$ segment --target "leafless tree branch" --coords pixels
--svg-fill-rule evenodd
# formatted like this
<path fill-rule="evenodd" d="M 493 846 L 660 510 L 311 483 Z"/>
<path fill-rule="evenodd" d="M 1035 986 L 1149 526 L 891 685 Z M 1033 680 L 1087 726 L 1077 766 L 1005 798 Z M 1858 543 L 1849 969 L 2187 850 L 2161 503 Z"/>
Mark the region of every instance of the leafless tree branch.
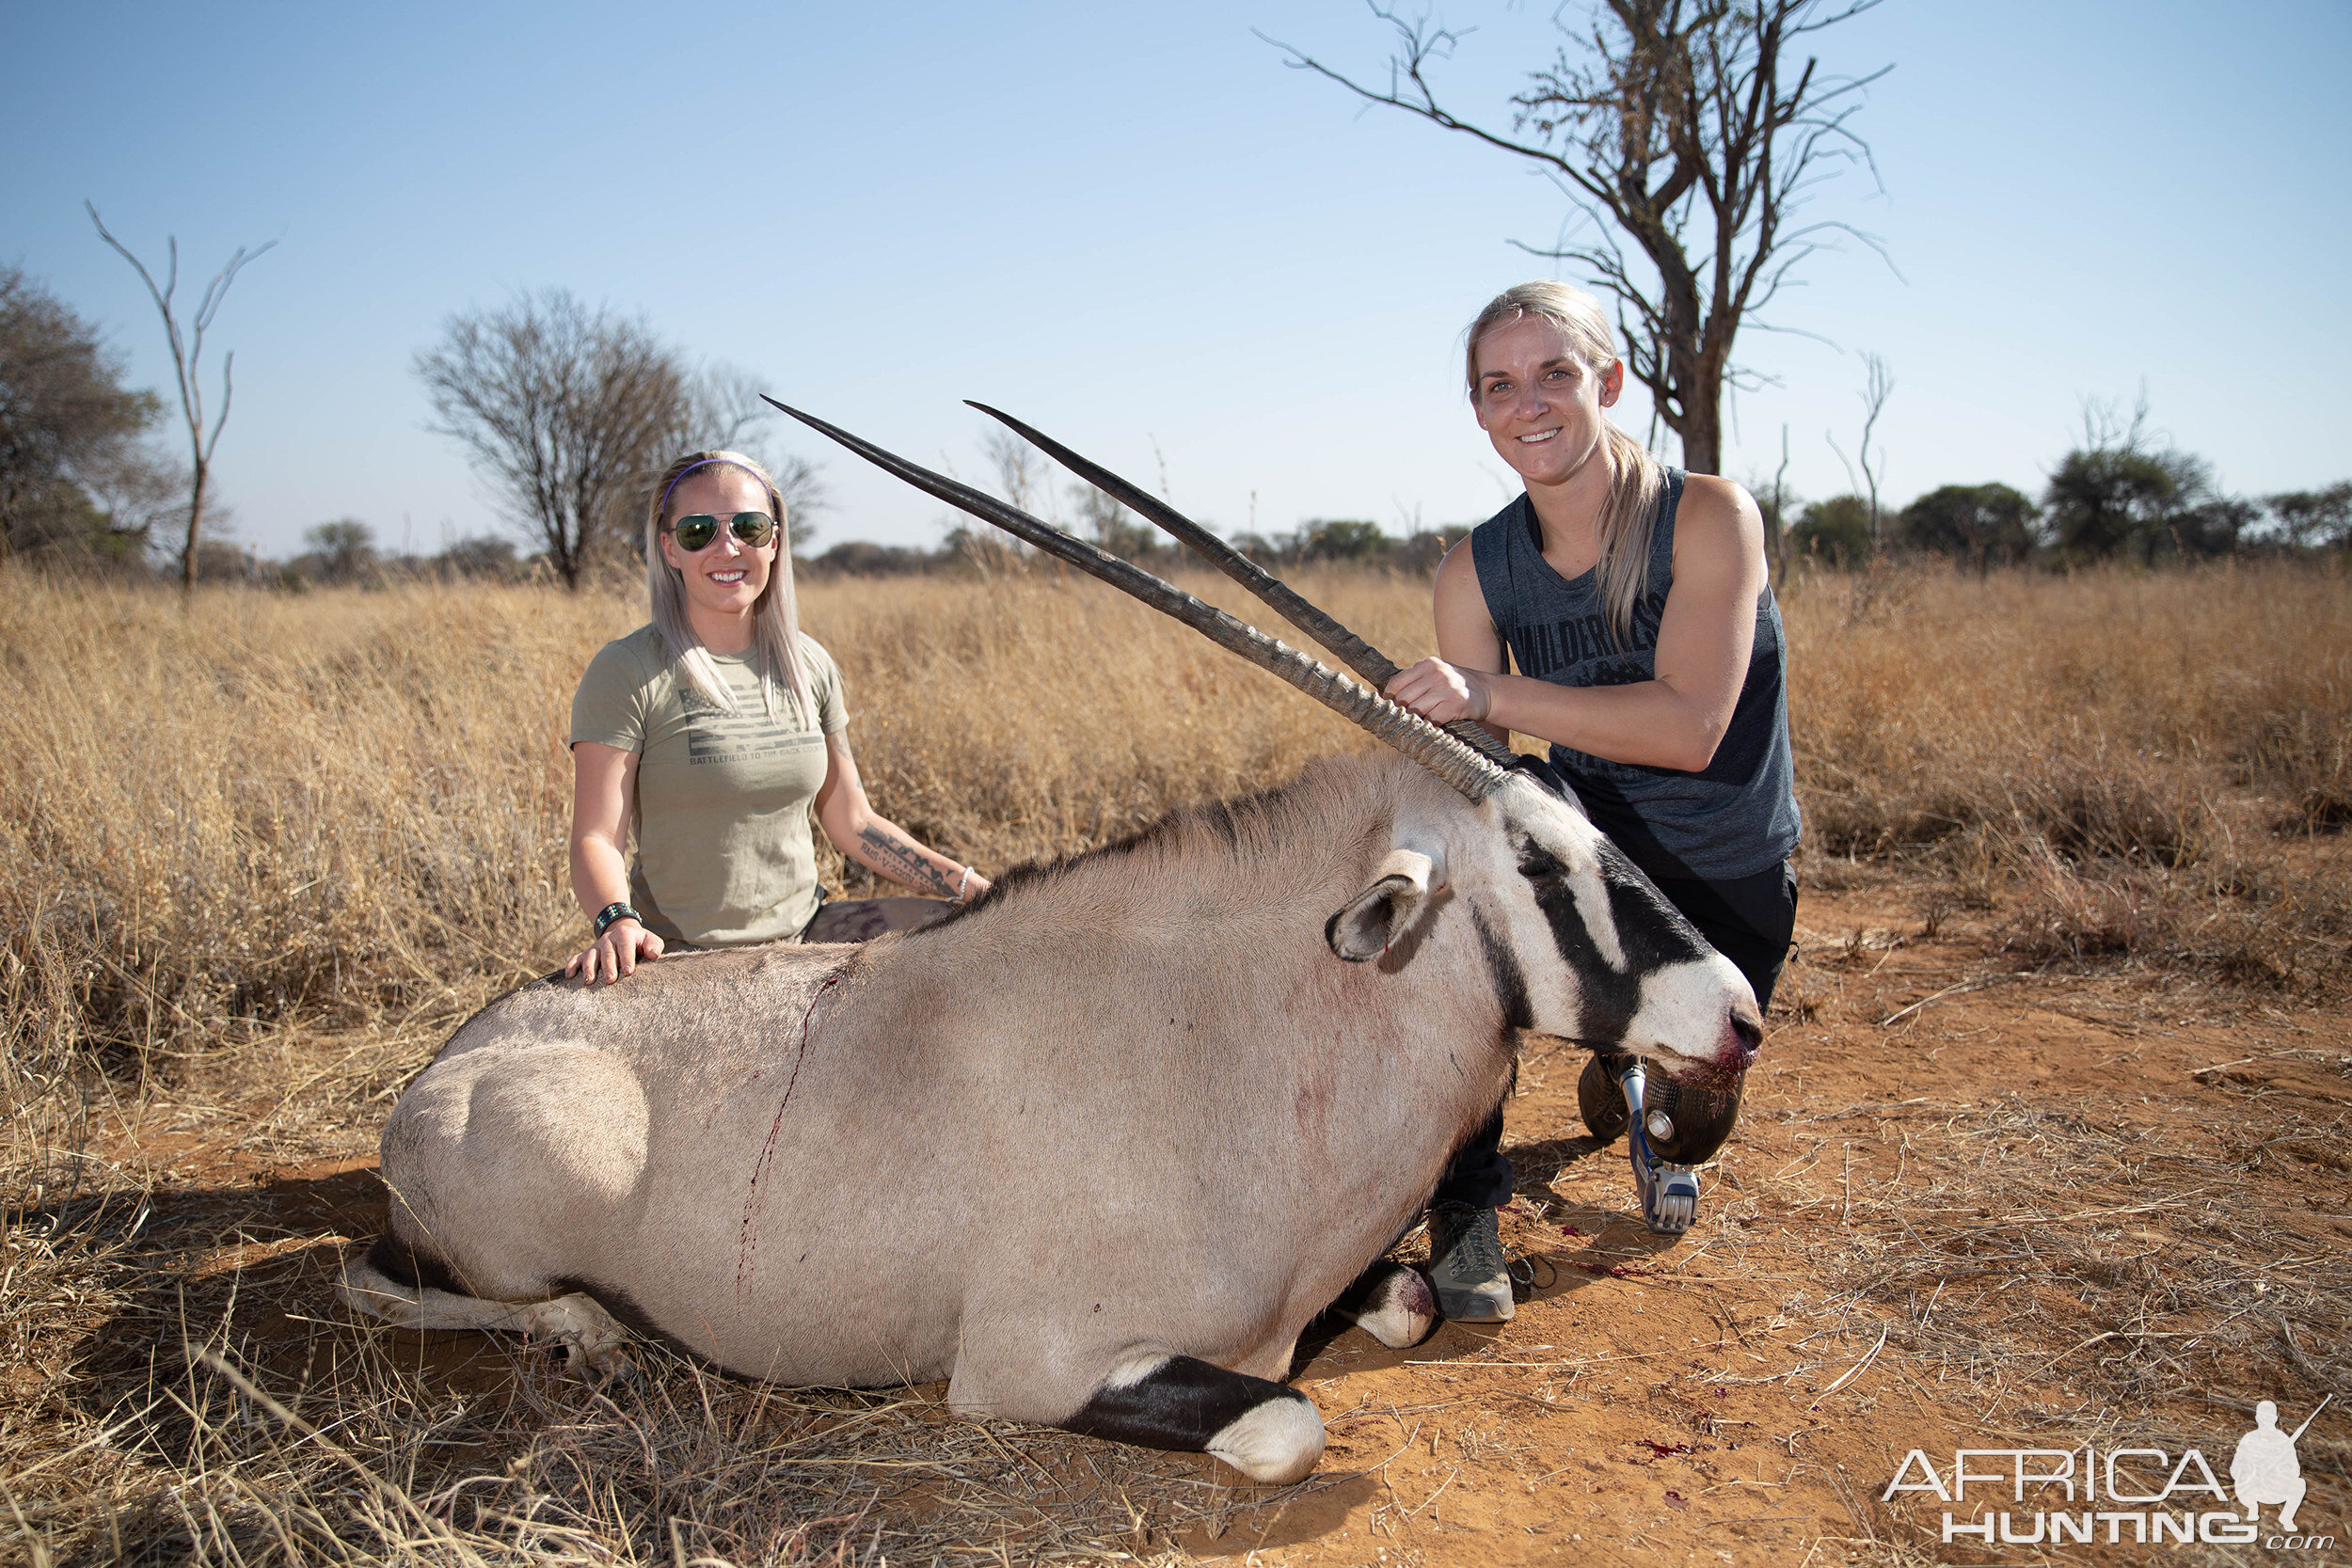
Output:
<path fill-rule="evenodd" d="M 147 287 L 162 319 L 173 362 L 178 392 L 191 444 L 191 476 L 184 545 L 182 555 L 183 596 L 192 593 L 198 567 L 198 551 L 213 458 L 229 414 L 232 394 L 233 351 L 222 358 L 220 404 L 208 427 L 200 374 L 204 338 L 241 269 L 277 245 L 273 239 L 250 250 L 240 246 L 208 284 L 184 329 L 175 309 L 178 265 L 176 236 L 167 237 L 168 264 L 165 282 L 160 287 L 148 267 L 106 228 L 92 201 L 85 202 L 98 235 L 134 268 Z"/>
<path fill-rule="evenodd" d="M 1387 87 L 1365 84 L 1271 38 L 1293 67 L 1328 79 L 1367 102 L 1397 108 L 1541 166 L 1599 230 L 1593 244 L 1527 250 L 1574 264 L 1618 299 L 1629 370 L 1681 442 L 1687 466 L 1707 472 L 1721 467 L 1723 388 L 1743 374 L 1731 356 L 1739 327 L 1772 302 L 1791 273 L 1836 231 L 1885 252 L 1875 239 L 1839 221 L 1790 226 L 1809 188 L 1849 165 L 1877 173 L 1868 147 L 1849 126 L 1862 92 L 1885 72 L 1834 78 L 1798 52 L 1798 40 L 1870 9 L 1879 0 L 1603 0 L 1582 31 L 1561 25 L 1570 40 L 1513 100 L 1509 135 L 1455 116 L 1438 101 L 1430 71 L 1453 55 L 1463 35 L 1373 1 L 1371 8 L 1396 35 Z M 1630 264 L 1620 235 L 1642 255 L 1642 268 Z"/>
<path fill-rule="evenodd" d="M 1875 353 L 1865 354 L 1866 386 L 1860 395 L 1866 408 L 1856 459 L 1849 459 L 1833 433 L 1825 432 L 1825 437 L 1846 468 L 1850 483 L 1857 490 L 1867 489 L 1869 511 L 1869 537 L 1874 554 L 1883 548 L 1883 519 L 1880 493 L 1884 465 L 1883 443 L 1873 457 L 1872 447 L 1875 427 L 1896 385 L 1884 358 Z M 1861 479 L 1855 478 L 1858 464 Z"/>

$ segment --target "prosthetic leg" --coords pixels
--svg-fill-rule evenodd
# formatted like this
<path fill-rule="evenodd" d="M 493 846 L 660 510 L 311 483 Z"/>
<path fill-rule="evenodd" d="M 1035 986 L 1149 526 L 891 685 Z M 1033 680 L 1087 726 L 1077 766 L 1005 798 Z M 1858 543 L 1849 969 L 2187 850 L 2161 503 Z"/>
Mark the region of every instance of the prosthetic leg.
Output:
<path fill-rule="evenodd" d="M 1591 1134 L 1605 1143 L 1627 1132 L 1635 1183 L 1645 1223 L 1655 1234 L 1680 1235 L 1695 1221 L 1700 1187 L 1695 1169 L 1721 1149 L 1737 1122 L 1741 1089 L 1736 1079 L 1724 1088 L 1687 1088 L 1662 1077 L 1653 1086 L 1638 1058 L 1597 1056 L 1586 1065 L 1579 1085 L 1581 1111 Z"/>

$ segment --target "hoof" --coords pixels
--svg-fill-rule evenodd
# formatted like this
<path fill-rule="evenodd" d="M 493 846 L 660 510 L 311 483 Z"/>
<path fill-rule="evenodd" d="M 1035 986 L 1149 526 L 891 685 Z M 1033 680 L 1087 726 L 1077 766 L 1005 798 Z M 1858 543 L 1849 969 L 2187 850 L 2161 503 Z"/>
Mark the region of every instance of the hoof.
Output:
<path fill-rule="evenodd" d="M 1219 1430 L 1206 1445 L 1206 1451 L 1257 1483 L 1279 1485 L 1296 1481 L 1313 1470 L 1326 1447 L 1325 1429 L 1311 1401 L 1291 1389 L 1281 1396 L 1258 1404 Z"/>
<path fill-rule="evenodd" d="M 624 1348 L 629 1338 L 628 1330 L 585 1294 L 573 1294 L 532 1305 L 524 1315 L 523 1330 L 530 1338 L 548 1340 L 564 1351 L 568 1373 L 584 1381 L 598 1382 L 635 1379 L 638 1370 Z"/>
<path fill-rule="evenodd" d="M 1400 1267 L 1375 1290 L 1372 1300 L 1357 1314 L 1355 1322 L 1387 1348 L 1401 1349 L 1416 1346 L 1428 1338 L 1439 1320 L 1438 1305 L 1425 1277 L 1416 1269 Z"/>
<path fill-rule="evenodd" d="M 551 1350 L 559 1348 L 565 1356 L 565 1373 L 582 1382 L 596 1385 L 636 1386 L 643 1376 L 633 1358 L 620 1346 L 606 1346 L 592 1350 L 576 1339 L 564 1339 L 551 1346 Z"/>

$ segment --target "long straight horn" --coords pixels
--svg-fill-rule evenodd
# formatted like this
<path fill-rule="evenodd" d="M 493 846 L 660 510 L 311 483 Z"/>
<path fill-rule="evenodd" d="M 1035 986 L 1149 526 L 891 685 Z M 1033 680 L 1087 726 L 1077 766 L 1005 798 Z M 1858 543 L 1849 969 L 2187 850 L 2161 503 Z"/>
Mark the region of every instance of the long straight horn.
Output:
<path fill-rule="evenodd" d="M 813 416 L 766 397 L 771 405 L 920 489 L 1084 570 L 1197 630 L 1219 645 L 1279 677 L 1434 772 L 1472 800 L 1482 800 L 1505 780 L 1507 772 L 1427 721 L 1148 572 L 981 492 L 927 470 Z"/>
<path fill-rule="evenodd" d="M 1138 513 L 1196 551 L 1380 691 L 1400 668 L 1355 633 L 1209 531 L 1183 515 L 1162 500 L 1000 410 L 968 399 L 967 404 L 1000 421 L 1101 490 Z M 1504 768 L 1514 765 L 1515 754 L 1482 726 L 1470 721 L 1454 721 L 1439 726 Z"/>

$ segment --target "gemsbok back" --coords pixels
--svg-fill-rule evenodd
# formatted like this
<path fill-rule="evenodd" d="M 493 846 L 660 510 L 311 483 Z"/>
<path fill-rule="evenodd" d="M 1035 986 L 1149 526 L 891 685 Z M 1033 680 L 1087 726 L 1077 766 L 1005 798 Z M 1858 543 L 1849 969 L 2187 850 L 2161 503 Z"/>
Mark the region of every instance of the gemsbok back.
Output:
<path fill-rule="evenodd" d="M 1210 1452 L 1258 1482 L 1289 1482 L 1313 1468 L 1325 1440 L 1312 1402 L 1281 1383 L 1303 1328 L 1336 1301 L 1386 1343 L 1416 1342 L 1435 1317 L 1425 1281 L 1380 1258 L 1415 1218 L 1454 1150 L 1507 1092 L 1519 1037 L 1533 1031 L 1640 1057 L 1677 1080 L 1745 1071 L 1761 1034 L 1748 986 L 1553 784 L 1486 739 L 1444 733 L 1227 615 L 1026 515 L 809 420 L 890 470 L 1148 599 L 1362 724 L 1404 754 L 1328 759 L 1280 789 L 1173 816 L 1128 843 L 1006 874 L 986 896 L 930 927 L 853 947 L 788 945 L 676 956 L 593 991 L 548 979 L 506 994 L 462 1025 L 398 1102 L 381 1140 L 389 1230 L 344 1275 L 346 1301 L 405 1326 L 515 1329 L 562 1341 L 583 1371 L 617 1370 L 628 1333 L 660 1336 L 739 1375 L 799 1385 L 873 1386 L 944 1379 L 956 1410 L 1057 1425 L 1129 1443 Z M 1309 630 L 1352 662 L 1366 649 L 1327 620 Z"/>

